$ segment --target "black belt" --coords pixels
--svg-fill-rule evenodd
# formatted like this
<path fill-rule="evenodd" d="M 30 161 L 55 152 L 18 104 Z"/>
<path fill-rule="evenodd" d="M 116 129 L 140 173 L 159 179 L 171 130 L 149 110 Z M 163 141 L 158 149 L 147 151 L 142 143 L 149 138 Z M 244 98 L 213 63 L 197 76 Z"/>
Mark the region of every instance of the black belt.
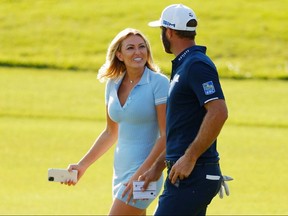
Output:
<path fill-rule="evenodd" d="M 167 169 L 171 169 L 172 167 L 176 162 L 176 161 L 165 160 L 165 164 L 167 168 Z"/>
<path fill-rule="evenodd" d="M 177 161 L 166 160 L 164 161 L 167 168 L 167 169 L 171 169 L 172 167 L 176 162 Z M 204 162 L 202 163 L 196 163 L 195 166 L 208 165 L 217 165 L 220 163 L 216 162 Z"/>

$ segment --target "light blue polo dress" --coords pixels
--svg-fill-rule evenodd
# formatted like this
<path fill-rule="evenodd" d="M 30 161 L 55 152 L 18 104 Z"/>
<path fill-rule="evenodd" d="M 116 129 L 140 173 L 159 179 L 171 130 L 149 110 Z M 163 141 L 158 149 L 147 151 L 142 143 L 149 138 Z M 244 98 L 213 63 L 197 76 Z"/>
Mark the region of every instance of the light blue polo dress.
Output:
<path fill-rule="evenodd" d="M 112 120 L 118 123 L 118 141 L 115 149 L 114 156 L 113 187 L 113 198 L 116 198 L 126 202 L 127 198 L 127 194 L 123 199 L 121 196 L 126 187 L 123 184 L 128 182 L 132 176 L 143 163 L 151 151 L 156 141 L 159 137 L 159 131 L 157 117 L 156 106 L 161 104 L 166 103 L 169 86 L 169 80 L 165 75 L 158 73 L 152 71 L 146 67 L 140 80 L 131 91 L 124 105 L 121 106 L 117 93 L 121 83 L 125 74 L 117 79 L 110 79 L 107 81 L 105 93 L 105 101 L 108 108 L 108 114 Z M 134 205 L 131 198 L 129 205 L 142 209 L 146 209 L 153 200 L 138 200 Z M 163 176 L 157 181 L 157 195 L 160 193 L 163 181 Z"/>

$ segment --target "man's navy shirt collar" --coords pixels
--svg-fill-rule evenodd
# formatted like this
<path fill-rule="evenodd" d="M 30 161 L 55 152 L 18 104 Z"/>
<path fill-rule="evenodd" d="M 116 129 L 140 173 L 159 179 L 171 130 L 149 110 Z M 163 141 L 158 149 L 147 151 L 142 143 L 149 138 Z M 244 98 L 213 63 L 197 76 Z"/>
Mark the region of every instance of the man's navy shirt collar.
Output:
<path fill-rule="evenodd" d="M 188 48 L 183 51 L 173 60 L 172 61 L 173 66 L 176 66 L 181 64 L 187 56 L 189 56 L 188 54 L 198 51 L 204 53 L 204 54 L 206 53 L 206 49 L 208 49 L 204 46 L 195 45 L 193 46 Z"/>
<path fill-rule="evenodd" d="M 175 70 L 186 58 L 186 57 L 191 55 L 193 53 L 197 52 L 197 51 L 205 54 L 207 48 L 205 46 L 201 46 L 195 45 L 193 46 L 188 48 L 183 51 L 173 60 L 172 61 L 172 68 L 170 80 L 172 80 L 174 76 L 176 71 Z"/>

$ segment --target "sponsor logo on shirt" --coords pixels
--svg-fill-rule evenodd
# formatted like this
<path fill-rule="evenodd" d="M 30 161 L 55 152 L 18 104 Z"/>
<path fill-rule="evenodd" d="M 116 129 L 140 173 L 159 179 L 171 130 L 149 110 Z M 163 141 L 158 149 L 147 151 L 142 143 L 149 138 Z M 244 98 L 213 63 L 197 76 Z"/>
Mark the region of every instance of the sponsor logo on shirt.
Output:
<path fill-rule="evenodd" d="M 191 51 L 187 50 L 178 58 L 178 61 L 182 61 L 181 60 L 186 57 L 186 55 Z"/>
<path fill-rule="evenodd" d="M 208 81 L 208 82 L 202 84 L 204 91 L 205 95 L 210 95 L 216 92 L 215 91 L 214 85 L 212 81 Z"/>

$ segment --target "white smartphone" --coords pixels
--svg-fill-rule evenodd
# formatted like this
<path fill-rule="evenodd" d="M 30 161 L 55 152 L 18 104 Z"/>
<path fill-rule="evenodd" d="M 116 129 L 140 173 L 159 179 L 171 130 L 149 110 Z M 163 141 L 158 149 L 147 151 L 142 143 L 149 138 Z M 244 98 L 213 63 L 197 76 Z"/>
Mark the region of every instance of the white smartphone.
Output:
<path fill-rule="evenodd" d="M 74 182 L 75 183 L 77 183 L 77 179 L 78 171 L 76 170 L 72 170 L 72 172 L 70 172 L 66 169 L 53 168 L 49 168 L 48 171 L 48 181 L 57 182 L 67 182 L 65 181 L 70 180 Z"/>

